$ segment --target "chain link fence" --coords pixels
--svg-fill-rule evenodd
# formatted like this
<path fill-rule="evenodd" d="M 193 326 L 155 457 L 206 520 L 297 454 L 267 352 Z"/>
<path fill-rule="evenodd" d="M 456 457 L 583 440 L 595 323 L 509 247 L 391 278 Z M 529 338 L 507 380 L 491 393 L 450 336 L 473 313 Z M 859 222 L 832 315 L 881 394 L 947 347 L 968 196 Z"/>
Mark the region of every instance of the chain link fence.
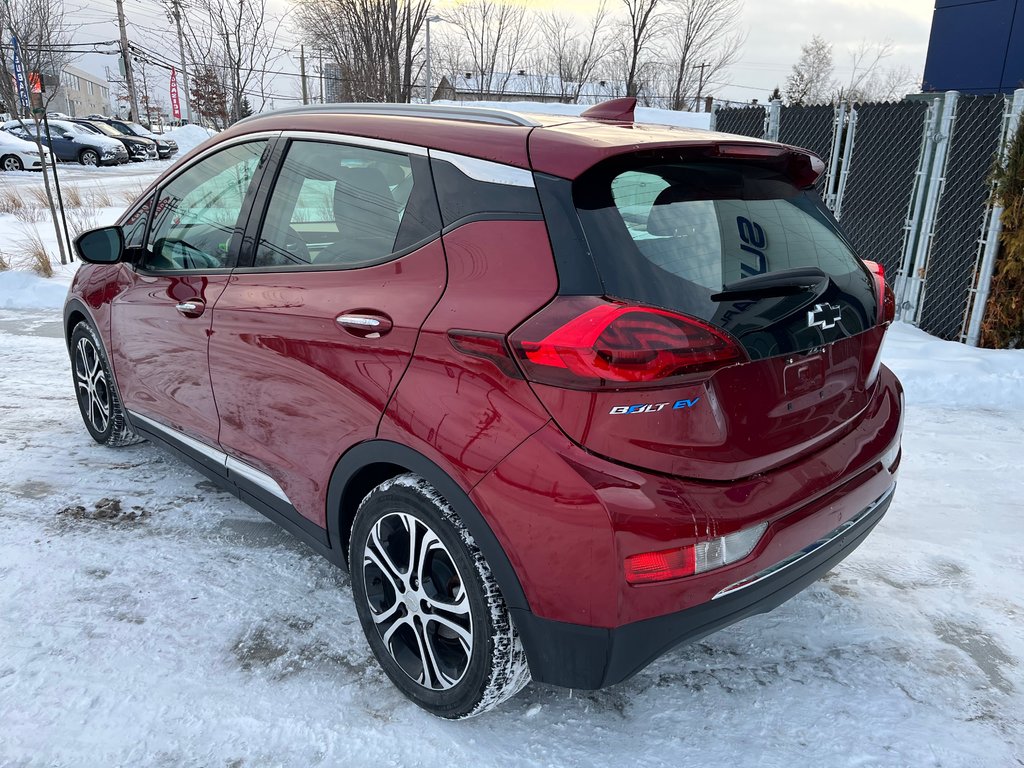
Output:
<path fill-rule="evenodd" d="M 766 112 L 764 107 L 760 106 L 737 108 L 725 108 L 717 110 L 715 114 L 713 128 L 718 131 L 756 138 L 763 138 L 765 134 L 765 124 Z"/>
<path fill-rule="evenodd" d="M 845 232 L 862 257 L 882 263 L 888 274 L 895 275 L 901 265 L 912 211 L 911 204 L 925 140 L 925 121 L 929 104 L 922 102 L 901 102 L 857 105 L 852 114 L 854 135 L 841 202 L 840 221 Z"/>
<path fill-rule="evenodd" d="M 780 116 L 778 140 L 782 143 L 807 149 L 813 152 L 827 164 L 832 153 L 835 136 L 836 109 L 830 105 L 824 106 L 803 106 L 785 107 L 781 109 Z M 823 173 L 816 184 L 817 191 L 824 197 L 829 176 Z"/>
<path fill-rule="evenodd" d="M 1002 95 L 992 96 L 960 96 L 957 100 L 943 181 L 928 258 L 922 273 L 923 282 L 918 325 L 930 334 L 949 340 L 964 340 L 971 295 L 976 279 L 976 274 L 992 189 L 991 175 L 1000 145 L 1006 101 Z"/>

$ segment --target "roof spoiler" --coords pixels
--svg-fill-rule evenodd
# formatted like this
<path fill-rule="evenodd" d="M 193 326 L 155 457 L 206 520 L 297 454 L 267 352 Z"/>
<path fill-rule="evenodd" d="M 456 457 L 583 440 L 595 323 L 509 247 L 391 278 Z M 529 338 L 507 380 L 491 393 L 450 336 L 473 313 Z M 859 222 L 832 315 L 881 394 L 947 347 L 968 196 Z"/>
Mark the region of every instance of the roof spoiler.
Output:
<path fill-rule="evenodd" d="M 634 123 L 634 111 L 637 101 L 636 97 L 625 97 L 610 100 L 599 103 L 582 112 L 580 117 L 589 120 L 623 122 Z"/>

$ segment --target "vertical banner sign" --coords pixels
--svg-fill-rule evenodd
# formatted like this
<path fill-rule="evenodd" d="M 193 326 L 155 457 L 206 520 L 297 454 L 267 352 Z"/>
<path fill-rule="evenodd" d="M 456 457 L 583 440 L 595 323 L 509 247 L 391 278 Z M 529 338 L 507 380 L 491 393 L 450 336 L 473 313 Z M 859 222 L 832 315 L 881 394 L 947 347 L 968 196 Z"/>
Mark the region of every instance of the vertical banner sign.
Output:
<path fill-rule="evenodd" d="M 170 78 L 170 99 L 172 110 L 172 116 L 176 119 L 181 119 L 181 114 L 178 91 L 178 86 L 176 78 L 176 70 L 172 67 Z"/>
<path fill-rule="evenodd" d="M 30 97 L 25 78 L 24 70 L 20 58 L 18 41 L 16 36 L 12 36 L 13 60 L 14 73 L 19 101 L 23 110 L 29 110 L 30 106 Z"/>

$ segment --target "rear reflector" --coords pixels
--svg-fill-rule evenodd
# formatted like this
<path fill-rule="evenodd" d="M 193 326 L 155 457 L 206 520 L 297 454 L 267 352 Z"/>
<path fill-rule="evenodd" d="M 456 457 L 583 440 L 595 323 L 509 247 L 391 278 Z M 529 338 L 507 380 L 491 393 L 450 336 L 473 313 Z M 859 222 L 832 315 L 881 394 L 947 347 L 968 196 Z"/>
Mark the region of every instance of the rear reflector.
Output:
<path fill-rule="evenodd" d="M 513 333 L 509 340 L 528 380 L 575 389 L 622 388 L 667 384 L 674 377 L 709 371 L 748 360 L 745 352 L 727 333 L 702 321 L 665 310 L 621 303 L 594 297 L 559 297 Z"/>
<path fill-rule="evenodd" d="M 678 548 L 638 554 L 627 557 L 624 562 L 626 581 L 632 585 L 665 581 L 710 571 L 742 560 L 751 553 L 767 529 L 767 522 L 707 541 Z"/>

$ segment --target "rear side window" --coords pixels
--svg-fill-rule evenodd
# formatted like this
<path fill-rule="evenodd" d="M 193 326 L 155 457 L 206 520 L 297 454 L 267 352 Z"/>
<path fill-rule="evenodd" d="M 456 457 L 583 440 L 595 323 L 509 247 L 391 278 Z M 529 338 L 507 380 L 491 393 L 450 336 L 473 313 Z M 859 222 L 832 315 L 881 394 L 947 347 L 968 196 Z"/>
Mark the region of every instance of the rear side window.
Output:
<path fill-rule="evenodd" d="M 607 295 L 675 310 L 713 323 L 737 336 L 754 359 L 802 350 L 865 330 L 874 324 L 875 303 L 871 279 L 814 193 L 796 188 L 781 172 L 770 167 L 728 161 L 637 163 L 620 162 L 588 172 L 574 184 L 574 200 Z M 745 280 L 779 273 L 813 275 L 786 286 L 743 294 Z M 808 327 L 807 313 L 820 303 L 838 307 L 839 321 L 827 329 Z"/>
<path fill-rule="evenodd" d="M 253 266 L 257 268 L 308 267 L 351 268 L 380 263 L 437 235 L 440 225 L 426 159 L 395 152 L 327 142 L 293 141 L 288 149 L 268 205 Z"/>

